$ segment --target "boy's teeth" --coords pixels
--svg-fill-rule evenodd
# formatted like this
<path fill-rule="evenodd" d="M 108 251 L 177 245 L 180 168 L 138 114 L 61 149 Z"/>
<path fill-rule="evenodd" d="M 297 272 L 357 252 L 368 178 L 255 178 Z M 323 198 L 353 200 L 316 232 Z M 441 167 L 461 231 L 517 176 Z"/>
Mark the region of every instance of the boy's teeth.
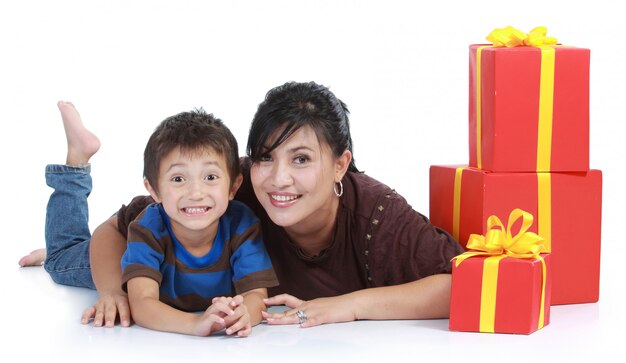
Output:
<path fill-rule="evenodd" d="M 205 209 L 207 208 L 185 208 L 185 211 L 188 213 L 201 213 L 207 210 Z"/>

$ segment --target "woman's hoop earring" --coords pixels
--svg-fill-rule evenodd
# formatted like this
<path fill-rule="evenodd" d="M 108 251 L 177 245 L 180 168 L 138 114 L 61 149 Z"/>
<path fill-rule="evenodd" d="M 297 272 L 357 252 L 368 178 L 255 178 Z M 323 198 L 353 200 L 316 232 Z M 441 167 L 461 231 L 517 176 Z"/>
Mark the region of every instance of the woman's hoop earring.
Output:
<path fill-rule="evenodd" d="M 338 183 L 340 189 L 338 193 L 337 188 L 337 184 L 336 182 L 333 186 L 334 193 L 335 193 L 337 197 L 341 197 L 342 196 L 344 191 L 342 182 L 340 180 Z"/>

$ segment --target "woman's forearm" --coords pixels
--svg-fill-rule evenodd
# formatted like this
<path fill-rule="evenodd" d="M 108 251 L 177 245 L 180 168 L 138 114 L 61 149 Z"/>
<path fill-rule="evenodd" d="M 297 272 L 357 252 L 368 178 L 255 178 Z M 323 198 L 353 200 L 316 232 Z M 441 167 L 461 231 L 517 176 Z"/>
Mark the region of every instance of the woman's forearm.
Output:
<path fill-rule="evenodd" d="M 113 216 L 96 228 L 92 236 L 90 246 L 90 260 L 93 280 L 97 290 L 100 294 L 123 293 L 121 287 L 122 270 L 121 269 L 121 259 L 126 249 L 126 242 L 124 238 L 117 228 L 117 217 Z"/>
<path fill-rule="evenodd" d="M 337 298 L 346 299 L 354 304 L 354 312 L 356 319 L 363 320 L 417 319 L 449 318 L 449 306 L 451 282 L 451 275 L 447 274 L 434 275 L 412 282 L 400 285 L 366 289 L 343 295 Z"/>

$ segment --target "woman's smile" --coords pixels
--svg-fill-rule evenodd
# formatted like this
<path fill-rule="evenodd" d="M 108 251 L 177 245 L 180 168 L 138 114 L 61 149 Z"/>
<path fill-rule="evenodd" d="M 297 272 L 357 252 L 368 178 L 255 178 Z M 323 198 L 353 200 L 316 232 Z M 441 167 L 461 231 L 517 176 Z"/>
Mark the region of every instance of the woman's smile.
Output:
<path fill-rule="evenodd" d="M 271 202 L 273 206 L 281 208 L 288 207 L 292 205 L 302 196 L 301 194 L 283 193 L 268 193 Z"/>

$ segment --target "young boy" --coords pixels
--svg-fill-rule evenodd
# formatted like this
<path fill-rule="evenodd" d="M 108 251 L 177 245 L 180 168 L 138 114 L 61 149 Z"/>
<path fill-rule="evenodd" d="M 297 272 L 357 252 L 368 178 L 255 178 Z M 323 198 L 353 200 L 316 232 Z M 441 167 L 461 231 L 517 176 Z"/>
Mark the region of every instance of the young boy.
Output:
<path fill-rule="evenodd" d="M 259 221 L 244 204 L 233 199 L 242 181 L 239 169 L 238 147 L 234 137 L 221 121 L 201 110 L 181 113 L 163 121 L 148 140 L 144 155 L 144 184 L 156 203 L 149 206 L 129 225 L 127 249 L 122 259 L 122 283 L 128 293 L 132 316 L 137 323 L 148 328 L 204 336 L 228 326 L 227 334 L 249 335 L 251 325 L 260 322 L 268 287 L 278 284 L 260 235 Z M 230 299 L 213 297 L 233 295 L 233 286 L 240 295 Z M 207 310 L 200 315 L 183 312 Z"/>
<path fill-rule="evenodd" d="M 122 259 L 123 275 L 123 288 L 127 290 L 133 319 L 138 324 L 152 329 L 204 336 L 226 328 L 226 334 L 249 335 L 252 326 L 260 322 L 268 287 L 275 286 L 277 281 L 261 239 L 258 221 L 245 205 L 232 200 L 240 184 L 238 149 L 235 138 L 219 120 L 201 110 L 181 113 L 164 120 L 151 136 L 144 153 L 144 183 L 156 203 L 149 206 L 129 227 L 127 249 Z M 68 140 L 67 165 L 49 165 L 46 174 L 48 185 L 55 189 L 50 198 L 46 220 L 46 240 L 48 255 L 44 266 L 57 283 L 94 288 L 88 261 L 79 269 L 75 262 L 88 256 L 89 232 L 87 225 L 87 197 L 91 190 L 88 160 L 99 149 L 99 140 L 83 126 L 73 104 L 59 103 Z M 202 314 L 189 313 L 202 310 Z M 234 296 L 233 286 L 238 295 Z"/>

